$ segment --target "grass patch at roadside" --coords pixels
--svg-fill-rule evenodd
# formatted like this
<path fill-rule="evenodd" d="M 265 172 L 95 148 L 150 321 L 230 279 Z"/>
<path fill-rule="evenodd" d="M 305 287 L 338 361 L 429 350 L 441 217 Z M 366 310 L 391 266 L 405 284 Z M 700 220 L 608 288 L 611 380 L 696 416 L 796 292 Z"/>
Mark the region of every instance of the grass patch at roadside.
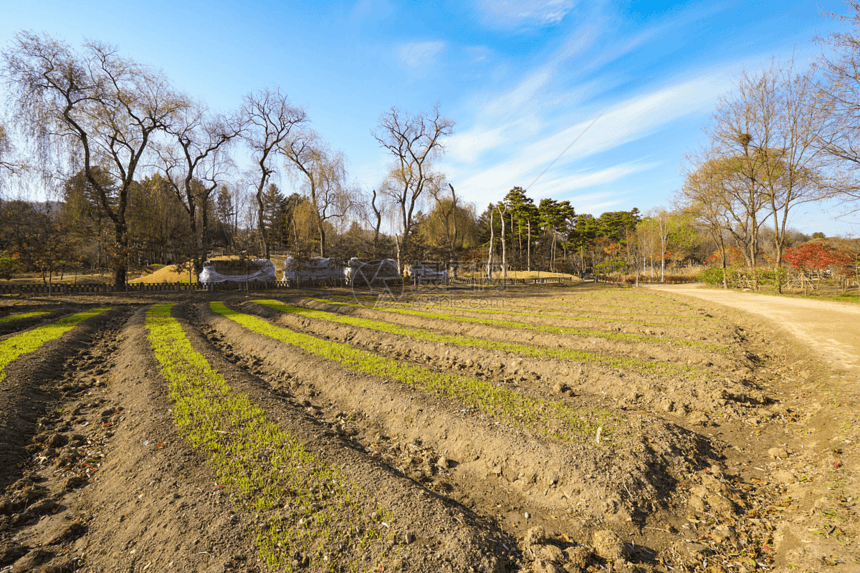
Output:
<path fill-rule="evenodd" d="M 31 311 L 33 312 L 28 312 L 10 315 L 2 318 L 0 318 L 0 324 L 2 324 L 18 320 L 40 316 L 50 314 L 50 311 Z"/>
<path fill-rule="evenodd" d="M 348 325 L 431 342 L 453 344 L 458 346 L 509 352 L 538 358 L 545 357 L 591 364 L 599 364 L 615 368 L 632 370 L 652 374 L 684 374 L 696 376 L 706 375 L 706 371 L 699 368 L 666 364 L 613 356 L 609 356 L 571 349 L 544 347 L 455 335 L 445 335 L 428 330 L 408 327 L 382 321 L 354 317 L 289 305 L 275 300 L 253 300 L 252 302 L 269 307 L 282 312 L 320 320 Z"/>
<path fill-rule="evenodd" d="M 23 355 L 31 353 L 37 350 L 45 343 L 58 338 L 75 327 L 82 321 L 100 314 L 111 309 L 105 308 L 89 310 L 69 316 L 64 317 L 54 322 L 10 337 L 0 343 L 0 383 L 6 378 L 5 369 L 9 364 Z"/>
<path fill-rule="evenodd" d="M 620 417 L 604 409 L 575 409 L 560 401 L 534 397 L 500 387 L 483 380 L 435 371 L 428 368 L 403 363 L 341 343 L 321 339 L 285 328 L 278 327 L 258 317 L 234 311 L 218 300 L 209 303 L 213 311 L 226 317 L 252 331 L 296 347 L 316 356 L 338 363 L 346 369 L 363 374 L 394 380 L 426 392 L 444 397 L 460 405 L 468 406 L 511 426 L 529 430 L 564 441 L 579 443 L 594 439 L 599 428 L 602 428 L 603 444 L 609 444 L 623 422 Z"/>
<path fill-rule="evenodd" d="M 728 348 L 718 344 L 695 341 L 677 338 L 610 332 L 599 330 L 573 328 L 531 324 L 513 321 L 471 317 L 467 317 L 439 312 L 430 312 L 396 308 L 390 308 L 379 303 L 372 309 L 378 311 L 432 319 L 469 323 L 512 329 L 527 330 L 557 334 L 568 334 L 584 337 L 591 337 L 630 342 L 641 342 L 653 344 L 670 344 L 678 346 L 688 346 L 697 347 L 716 352 L 729 352 Z M 310 300 L 326 304 L 367 309 L 364 305 L 311 297 L 302 297 L 306 300 Z"/>
<path fill-rule="evenodd" d="M 193 349 L 180 324 L 171 314 L 172 304 L 154 305 L 146 315 L 148 337 L 163 375 L 169 384 L 169 396 L 175 403 L 174 413 L 175 423 L 190 444 L 205 454 L 218 479 L 218 486 L 226 489 L 234 503 L 244 512 L 265 516 L 266 526 L 257 532 L 256 541 L 262 558 L 269 567 L 290 572 L 308 567 L 314 570 L 337 571 L 380 570 L 398 566 L 385 542 L 382 524 L 392 516 L 379 507 L 368 508 L 361 491 L 342 474 L 341 470 L 307 451 L 299 440 L 267 418 L 263 409 L 251 402 L 247 395 L 233 391 L 220 373 L 211 367 L 204 357 Z"/>

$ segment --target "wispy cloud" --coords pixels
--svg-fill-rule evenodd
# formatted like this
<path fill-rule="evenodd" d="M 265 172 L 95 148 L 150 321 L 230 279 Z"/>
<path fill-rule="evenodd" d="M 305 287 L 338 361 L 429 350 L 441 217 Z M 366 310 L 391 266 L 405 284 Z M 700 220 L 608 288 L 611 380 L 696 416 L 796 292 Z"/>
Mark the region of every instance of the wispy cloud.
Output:
<path fill-rule="evenodd" d="M 488 22 L 495 25 L 506 27 L 516 27 L 526 25 L 536 25 L 540 26 L 551 25 L 561 22 L 564 17 L 576 4 L 575 0 L 526 0 L 522 1 L 512 0 L 478 0 L 476 6 Z"/>
<path fill-rule="evenodd" d="M 445 49 L 446 45 L 445 41 L 422 41 L 418 42 L 412 42 L 402 45 L 398 51 L 398 59 L 401 66 L 413 75 L 420 76 L 424 75 L 435 62 L 438 55 Z"/>
<path fill-rule="evenodd" d="M 351 11 L 349 19 L 353 22 L 358 22 L 369 19 L 378 19 L 383 18 L 392 13 L 393 9 L 387 0 L 358 0 Z"/>
<path fill-rule="evenodd" d="M 548 179 L 545 183 L 536 186 L 531 195 L 539 198 L 546 197 L 558 197 L 569 199 L 572 191 L 594 187 L 614 182 L 626 176 L 650 170 L 660 164 L 656 162 L 632 162 L 593 171 L 584 171 L 565 176 Z M 586 196 L 579 196 L 579 200 Z"/>
<path fill-rule="evenodd" d="M 471 63 L 480 63 L 485 62 L 489 59 L 490 51 L 486 46 L 470 46 L 465 48 L 465 52 L 468 58 Z"/>
<path fill-rule="evenodd" d="M 529 115 L 528 136 L 524 141 L 514 142 L 514 133 L 522 136 L 523 116 L 517 115 L 491 129 L 479 126 L 459 134 L 448 149 L 449 173 L 465 178 L 460 185 L 474 196 L 495 196 L 516 185 L 527 186 L 553 161 L 558 160 L 535 186 L 531 195 L 563 197 L 578 189 L 600 186 L 655 167 L 656 162 L 632 161 L 611 167 L 571 171 L 581 160 L 610 150 L 658 131 L 677 119 L 712 109 L 717 97 L 731 86 L 731 75 L 728 69 L 719 68 L 694 79 L 682 79 L 663 87 L 629 97 L 613 105 L 595 122 L 599 110 L 583 116 L 582 111 L 546 110 L 543 116 Z M 522 98 L 516 93 L 523 88 L 519 86 L 499 100 L 518 101 Z M 495 155 L 488 160 L 478 161 L 485 155 Z M 557 125 L 566 123 L 570 126 L 559 130 Z"/>

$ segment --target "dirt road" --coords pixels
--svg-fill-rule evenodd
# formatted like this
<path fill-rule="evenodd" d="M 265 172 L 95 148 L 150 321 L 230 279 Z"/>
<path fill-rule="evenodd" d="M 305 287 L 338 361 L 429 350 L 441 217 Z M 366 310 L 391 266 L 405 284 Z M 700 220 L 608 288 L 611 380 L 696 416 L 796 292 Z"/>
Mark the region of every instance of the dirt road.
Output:
<path fill-rule="evenodd" d="M 691 285 L 667 285 L 647 287 L 654 289 L 695 297 L 760 316 L 771 321 L 779 327 L 787 331 L 816 352 L 833 367 L 860 374 L 860 307 L 844 303 L 809 300 L 760 294 L 712 289 Z"/>
<path fill-rule="evenodd" d="M 772 440 L 784 446 L 792 453 L 786 458 L 765 462 L 763 458 L 750 465 L 755 469 L 768 468 L 767 478 L 785 484 L 785 499 L 791 499 L 791 505 L 781 512 L 782 521 L 776 526 L 773 537 L 776 553 L 774 571 L 843 571 L 853 573 L 860 571 L 860 551 L 856 537 L 858 518 L 855 496 L 860 486 L 860 458 L 858 454 L 860 397 L 860 307 L 848 304 L 705 288 L 697 285 L 668 285 L 648 288 L 678 295 L 693 297 L 746 313 L 792 335 L 796 341 L 814 352 L 813 360 L 828 365 L 830 369 L 816 370 L 799 350 L 794 357 L 790 351 L 783 358 L 787 365 L 773 379 L 782 381 L 782 388 L 774 394 L 781 407 L 803 414 L 796 425 L 783 423 L 784 433 L 781 437 L 776 433 L 758 436 L 762 452 Z M 767 331 L 753 326 L 754 331 Z M 840 534 L 851 530 L 850 536 Z"/>

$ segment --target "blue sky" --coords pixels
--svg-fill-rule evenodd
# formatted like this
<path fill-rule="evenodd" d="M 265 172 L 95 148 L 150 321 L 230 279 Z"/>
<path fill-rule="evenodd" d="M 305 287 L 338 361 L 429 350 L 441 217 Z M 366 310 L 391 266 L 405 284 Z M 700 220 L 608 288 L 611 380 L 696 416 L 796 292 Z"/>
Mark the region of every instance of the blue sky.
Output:
<path fill-rule="evenodd" d="M 380 184 L 389 160 L 370 134 L 382 113 L 394 105 L 409 113 L 429 111 L 438 103 L 443 114 L 455 122 L 455 132 L 438 164 L 461 195 L 482 210 L 514 186 L 526 187 L 531 198 L 569 199 L 579 214 L 668 205 L 672 192 L 683 184 L 681 172 L 685 154 L 704 144 L 703 130 L 721 95 L 729 93 L 743 69 L 756 71 L 775 56 L 784 60 L 793 56 L 800 66 L 812 61 L 823 49 L 811 40 L 841 26 L 820 12 L 848 12 L 842 1 L 797 2 L 747 1 L 671 3 L 581 2 L 570 0 L 400 2 L 372 0 L 327 3 L 156 1 L 144 3 L 29 0 L 4 9 L 0 27 L 0 40 L 5 45 L 19 29 L 44 32 L 77 45 L 87 38 L 118 45 L 122 54 L 164 70 L 178 88 L 206 101 L 213 110 L 233 110 L 247 91 L 278 85 L 305 108 L 317 132 L 348 156 L 351 176 L 367 191 Z M 837 219 L 838 210 L 827 205 L 799 211 L 792 222 L 800 231 L 860 234 L 856 216 Z M 578 141 L 538 180 L 534 181 L 579 135 Z"/>

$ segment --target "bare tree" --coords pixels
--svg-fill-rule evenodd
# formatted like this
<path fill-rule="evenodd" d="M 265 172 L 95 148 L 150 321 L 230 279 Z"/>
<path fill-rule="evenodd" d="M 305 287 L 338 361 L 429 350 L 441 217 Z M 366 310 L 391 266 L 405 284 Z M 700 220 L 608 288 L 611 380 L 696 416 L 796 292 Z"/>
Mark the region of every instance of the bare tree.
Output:
<path fill-rule="evenodd" d="M 822 138 L 820 146 L 828 155 L 834 159 L 843 171 L 846 167 L 853 177 L 842 182 L 836 194 L 842 197 L 850 207 L 852 213 L 860 209 L 860 182 L 857 177 L 860 173 L 860 124 L 857 120 L 860 115 L 860 0 L 845 0 L 852 12 L 849 16 L 827 13 L 835 19 L 840 20 L 850 25 L 851 29 L 844 32 L 834 32 L 825 37 L 815 38 L 818 42 L 827 45 L 831 50 L 832 56 L 822 55 L 817 65 L 823 72 L 825 80 L 822 86 L 830 112 L 828 136 Z"/>
<path fill-rule="evenodd" d="M 733 192 L 735 201 L 727 204 L 743 204 L 748 254 L 748 259 L 755 265 L 758 243 L 758 227 L 765 219 L 772 218 L 773 229 L 774 265 L 780 267 L 787 238 L 787 226 L 790 215 L 797 206 L 819 200 L 838 186 L 828 173 L 827 158 L 823 149 L 829 146 L 832 136 L 828 135 L 830 104 L 810 71 L 796 72 L 793 62 L 784 67 L 773 61 L 770 67 L 757 74 L 744 73 L 735 92 L 721 100 L 711 133 L 713 148 L 721 157 L 719 164 L 725 181 L 724 188 Z M 759 221 L 759 212 L 764 207 L 764 217 Z"/>
<path fill-rule="evenodd" d="M 749 268 L 756 268 L 758 256 L 760 228 L 768 216 L 765 209 L 767 202 L 761 183 L 766 176 L 763 164 L 765 158 L 750 147 L 757 115 L 754 109 L 744 102 L 755 100 L 750 83 L 742 79 L 736 94 L 722 97 L 712 120 L 712 126 L 705 132 L 709 136 L 711 148 L 704 154 L 704 160 L 700 161 L 703 172 L 715 185 L 721 188 L 724 199 L 723 204 L 733 222 L 728 229 L 740 246 Z"/>
<path fill-rule="evenodd" d="M 116 48 L 96 42 L 86 42 L 81 53 L 76 53 L 66 44 L 51 37 L 22 32 L 17 34 L 10 48 L 3 52 L 4 67 L 3 74 L 14 108 L 13 120 L 21 129 L 25 137 L 34 142 L 42 165 L 46 168 L 52 166 L 68 175 L 82 168 L 114 226 L 115 240 L 113 259 L 115 287 L 122 288 L 126 282 L 128 266 L 128 228 L 126 219 L 129 191 L 135 183 L 135 176 L 154 138 L 174 121 L 178 112 L 189 103 L 174 91 L 162 73 L 118 55 Z M 103 186 L 95 171 L 100 167 L 108 171 L 117 183 L 115 193 Z"/>
<path fill-rule="evenodd" d="M 379 244 L 380 230 L 385 212 L 386 208 L 376 189 L 373 189 L 370 204 L 370 206 L 374 216 L 374 227 L 373 250 L 373 259 L 379 259 Z"/>
<path fill-rule="evenodd" d="M 435 202 L 441 225 L 437 225 L 436 232 L 442 236 L 437 238 L 443 246 L 443 256 L 449 260 L 453 258 L 456 250 L 461 242 L 461 227 L 459 220 L 459 204 L 455 189 L 451 183 L 447 183 L 450 194 L 446 193 L 443 185 L 439 184 L 433 186 L 432 194 Z"/>
<path fill-rule="evenodd" d="M 320 245 L 320 257 L 326 257 L 326 224 L 330 219 L 343 220 L 352 212 L 359 201 L 357 188 L 348 184 L 346 180 L 346 161 L 342 152 L 332 152 L 322 140 L 317 133 L 310 129 L 302 129 L 282 144 L 281 149 L 288 160 L 288 166 L 302 175 L 305 180 L 308 198 L 316 211 L 316 224 Z"/>
<path fill-rule="evenodd" d="M 728 257 L 726 240 L 726 232 L 731 229 L 731 222 L 720 183 L 709 177 L 707 171 L 696 170 L 688 174 L 682 189 L 676 193 L 676 201 L 679 207 L 692 215 L 693 224 L 704 230 L 713 239 L 719 250 L 723 275 L 723 287 L 728 289 L 727 272 L 726 268 Z"/>
<path fill-rule="evenodd" d="M 400 211 L 401 238 L 398 244 L 398 264 L 401 269 L 404 262 L 401 258 L 410 256 L 408 249 L 408 241 L 412 228 L 416 207 L 428 188 L 428 180 L 432 179 L 432 162 L 444 149 L 442 138 L 453 133 L 453 122 L 441 116 L 438 104 L 430 115 L 422 113 L 412 116 L 394 107 L 380 117 L 378 126 L 373 135 L 380 145 L 391 153 L 394 160 L 389 173 L 391 184 L 387 188 L 391 198 Z"/>
<path fill-rule="evenodd" d="M 503 201 L 499 201 L 496 206 L 496 209 L 500 215 L 501 227 L 501 232 L 500 234 L 502 246 L 502 278 L 506 280 L 507 278 L 507 262 L 506 243 L 505 220 L 505 215 L 508 210 L 508 205 Z"/>
<path fill-rule="evenodd" d="M 170 187 L 185 209 L 192 234 L 195 238 L 195 251 L 193 255 L 194 272 L 198 276 L 202 270 L 202 263 L 207 258 L 208 204 L 212 193 L 225 182 L 231 163 L 227 148 L 242 132 L 242 124 L 237 117 L 210 116 L 203 102 L 196 102 L 182 110 L 177 121 L 167 130 L 173 137 L 173 145 L 162 146 L 160 153 L 160 166 Z M 198 226 L 198 207 L 200 222 Z"/>
<path fill-rule="evenodd" d="M 286 142 L 295 127 L 306 122 L 307 118 L 304 110 L 299 107 L 291 105 L 286 94 L 285 95 L 277 87 L 274 91 L 267 89 L 245 95 L 242 113 L 242 121 L 246 128 L 242 136 L 252 152 L 253 158 L 259 169 L 259 177 L 254 185 L 258 212 L 256 219 L 260 238 L 266 259 L 270 258 L 269 245 L 263 225 L 264 217 L 263 195 L 270 177 L 275 173 L 274 160 L 280 152 L 280 146 Z"/>
<path fill-rule="evenodd" d="M 2 177 L 4 173 L 12 173 L 16 168 L 9 158 L 12 148 L 10 137 L 3 123 L 0 123 L 0 177 Z"/>

